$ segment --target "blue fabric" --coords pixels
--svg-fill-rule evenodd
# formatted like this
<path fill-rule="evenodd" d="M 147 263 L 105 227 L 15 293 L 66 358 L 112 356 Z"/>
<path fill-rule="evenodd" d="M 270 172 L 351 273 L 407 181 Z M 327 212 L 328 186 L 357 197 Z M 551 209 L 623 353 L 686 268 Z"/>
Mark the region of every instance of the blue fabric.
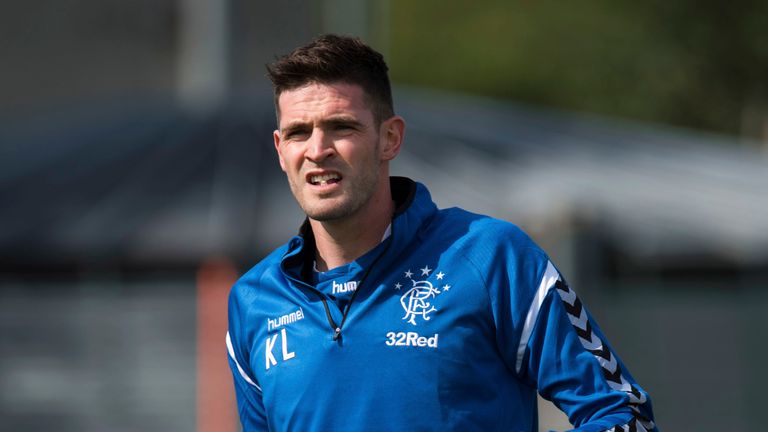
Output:
<path fill-rule="evenodd" d="M 561 277 L 556 287 L 541 283 L 553 269 L 546 254 L 517 227 L 509 223 L 457 209 L 438 210 L 424 185 L 400 179 L 416 191 L 410 204 L 393 218 L 391 236 L 356 262 L 320 275 L 306 272 L 306 253 L 313 255 L 311 239 L 297 236 L 256 265 L 235 284 L 230 295 L 229 316 L 230 357 L 241 420 L 245 431 L 391 431 L 396 430 L 537 431 L 536 390 L 562 408 L 579 431 L 607 430 L 642 419 L 654 431 L 650 401 L 611 351 L 593 320 L 585 314 L 591 341 L 601 342 L 605 351 L 594 351 L 613 360 L 608 376 L 595 353 L 588 350 L 573 324 L 574 305 Z M 342 308 L 356 291 L 340 336 L 336 341 L 322 298 L 335 324 L 342 322 Z M 540 301 L 538 313 L 525 325 L 530 309 Z M 612 388 L 607 378 L 623 380 L 623 389 Z"/>

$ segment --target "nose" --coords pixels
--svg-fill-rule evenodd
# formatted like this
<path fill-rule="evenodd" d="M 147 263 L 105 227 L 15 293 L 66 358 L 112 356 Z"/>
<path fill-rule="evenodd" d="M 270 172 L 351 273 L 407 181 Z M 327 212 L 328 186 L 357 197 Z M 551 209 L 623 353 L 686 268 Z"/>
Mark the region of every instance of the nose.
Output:
<path fill-rule="evenodd" d="M 330 136 L 321 129 L 317 127 L 312 134 L 311 138 L 308 141 L 305 156 L 308 160 L 319 163 L 335 154 L 334 144 Z"/>

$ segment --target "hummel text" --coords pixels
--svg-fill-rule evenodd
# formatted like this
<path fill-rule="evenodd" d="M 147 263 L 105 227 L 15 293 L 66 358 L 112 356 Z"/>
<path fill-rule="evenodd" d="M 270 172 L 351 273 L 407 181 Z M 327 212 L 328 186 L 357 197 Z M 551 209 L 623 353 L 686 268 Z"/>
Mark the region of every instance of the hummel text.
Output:
<path fill-rule="evenodd" d="M 303 309 L 299 307 L 299 309 L 295 311 L 285 315 L 274 318 L 268 318 L 268 332 L 278 328 L 295 322 L 304 319 Z"/>
<path fill-rule="evenodd" d="M 357 288 L 357 281 L 351 281 L 342 283 L 338 283 L 334 280 L 332 283 L 332 294 L 346 293 L 355 291 Z"/>

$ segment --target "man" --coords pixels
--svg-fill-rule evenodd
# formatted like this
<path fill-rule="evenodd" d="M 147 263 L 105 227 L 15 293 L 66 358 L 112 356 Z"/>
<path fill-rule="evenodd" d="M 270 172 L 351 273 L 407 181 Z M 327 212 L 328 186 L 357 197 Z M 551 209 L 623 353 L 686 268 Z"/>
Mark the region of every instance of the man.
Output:
<path fill-rule="evenodd" d="M 240 416 L 245 431 L 393 431 L 398 430 L 537 431 L 536 392 L 555 403 L 580 431 L 655 431 L 650 401 L 609 347 L 581 303 L 542 250 L 514 225 L 459 209 L 438 210 L 424 185 L 402 178 L 389 178 L 389 162 L 397 156 L 404 138 L 405 120 L 394 114 L 386 65 L 382 56 L 356 39 L 327 34 L 279 59 L 267 68 L 274 86 L 278 125 L 273 137 L 279 160 L 293 194 L 307 216 L 299 234 L 259 263 L 236 283 L 230 296 L 227 346 L 235 383 Z"/>

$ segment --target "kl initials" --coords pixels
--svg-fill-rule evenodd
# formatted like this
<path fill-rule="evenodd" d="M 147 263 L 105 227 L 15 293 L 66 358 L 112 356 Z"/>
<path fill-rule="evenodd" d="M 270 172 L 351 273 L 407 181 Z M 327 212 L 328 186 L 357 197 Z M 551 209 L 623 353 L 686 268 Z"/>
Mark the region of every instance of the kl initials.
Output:
<path fill-rule="evenodd" d="M 277 340 L 278 334 L 274 334 L 266 339 L 265 364 L 267 371 L 272 366 L 276 365 L 277 361 L 274 355 L 273 350 Z M 288 344 L 286 332 L 286 329 L 281 329 L 280 333 L 282 350 L 282 360 L 285 361 L 289 360 L 295 357 L 295 353 L 288 350 Z"/>

